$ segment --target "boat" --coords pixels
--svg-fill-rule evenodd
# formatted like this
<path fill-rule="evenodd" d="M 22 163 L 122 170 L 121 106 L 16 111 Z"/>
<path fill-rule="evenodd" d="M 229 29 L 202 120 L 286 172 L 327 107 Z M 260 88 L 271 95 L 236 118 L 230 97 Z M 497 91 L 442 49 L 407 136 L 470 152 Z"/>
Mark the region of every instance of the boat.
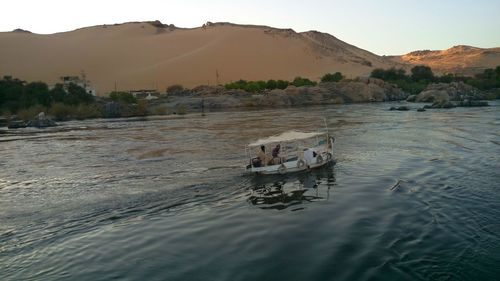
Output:
<path fill-rule="evenodd" d="M 255 141 L 247 145 L 246 150 L 247 159 L 250 161 L 246 167 L 246 171 L 250 173 L 263 175 L 282 174 L 292 173 L 321 167 L 333 161 L 333 146 L 335 138 L 327 132 L 304 132 L 294 130 Z M 280 154 L 272 156 L 266 152 L 277 148 Z"/>

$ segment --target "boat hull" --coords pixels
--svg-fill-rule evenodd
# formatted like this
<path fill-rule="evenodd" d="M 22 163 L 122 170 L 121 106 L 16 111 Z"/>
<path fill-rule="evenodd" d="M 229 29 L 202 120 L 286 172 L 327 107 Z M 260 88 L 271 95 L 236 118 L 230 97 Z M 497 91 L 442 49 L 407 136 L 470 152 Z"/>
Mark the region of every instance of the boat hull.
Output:
<path fill-rule="evenodd" d="M 314 163 L 311 163 L 308 165 L 302 160 L 291 161 L 276 165 L 270 165 L 262 167 L 248 167 L 247 170 L 248 173 L 263 175 L 267 175 L 286 174 L 299 172 L 304 171 L 309 169 L 313 169 L 321 167 L 333 161 L 331 154 L 324 154 L 319 162 L 317 157 Z"/>

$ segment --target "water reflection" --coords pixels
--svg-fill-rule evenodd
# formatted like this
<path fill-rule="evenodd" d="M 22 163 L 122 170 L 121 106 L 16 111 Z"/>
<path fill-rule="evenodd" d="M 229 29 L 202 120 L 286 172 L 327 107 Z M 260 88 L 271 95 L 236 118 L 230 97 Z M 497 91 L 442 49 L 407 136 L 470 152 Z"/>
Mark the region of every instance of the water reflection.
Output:
<path fill-rule="evenodd" d="M 292 211 L 303 210 L 306 203 L 329 200 L 330 196 L 330 190 L 335 184 L 335 178 L 332 164 L 319 170 L 306 172 L 293 175 L 281 176 L 256 176 L 252 181 L 251 192 L 247 200 L 251 204 L 257 206 L 262 209 L 284 210 L 290 207 Z"/>

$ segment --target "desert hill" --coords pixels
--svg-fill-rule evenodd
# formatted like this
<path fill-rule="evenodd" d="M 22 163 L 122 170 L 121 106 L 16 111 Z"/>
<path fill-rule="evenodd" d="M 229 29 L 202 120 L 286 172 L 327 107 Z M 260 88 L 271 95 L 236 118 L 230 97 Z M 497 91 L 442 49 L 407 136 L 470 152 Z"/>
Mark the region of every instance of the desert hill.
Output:
<path fill-rule="evenodd" d="M 431 67 L 434 72 L 443 74 L 446 73 L 452 73 L 466 75 L 471 75 L 482 72 L 485 68 L 494 68 L 500 64 L 500 48 L 491 48 L 487 49 L 468 46 L 460 45 L 444 50 L 439 50 L 433 51 L 429 50 L 417 51 L 412 52 L 405 55 L 392 57 L 393 61 L 400 63 L 408 63 L 414 65 L 427 65 Z"/>
<path fill-rule="evenodd" d="M 58 82 L 61 76 L 80 75 L 83 70 L 100 95 L 114 90 L 116 84 L 117 90 L 157 89 L 162 91 L 170 85 L 180 84 L 186 87 L 221 84 L 241 79 L 252 80 L 285 79 L 290 80 L 297 76 L 318 80 L 323 74 L 340 71 L 348 78 L 369 75 L 374 68 L 402 67 L 408 70 L 415 64 L 427 64 L 437 72 L 455 72 L 469 74 L 500 64 L 500 48 L 488 49 L 460 46 L 444 51 L 420 51 L 393 57 L 379 56 L 344 42 L 327 33 L 312 31 L 298 33 L 290 29 L 280 29 L 264 26 L 209 22 L 198 28 L 180 28 L 155 21 L 151 22 L 136 22 L 88 27 L 66 32 L 44 35 L 36 34 L 20 29 L 10 32 L 0 32 L 0 76 L 9 75 L 28 81 L 43 81 L 52 84 Z"/>
<path fill-rule="evenodd" d="M 280 79 L 291 80 L 298 75 L 316 80 L 326 73 L 339 71 L 348 77 L 366 76 L 376 67 L 386 68 L 400 64 L 348 44 L 328 34 L 314 31 L 298 33 L 290 29 L 278 29 L 265 26 L 239 25 L 227 23 L 208 23 L 199 28 L 185 29 L 157 22 L 135 22 L 122 24 L 87 27 L 68 32 L 45 35 L 35 34 L 20 30 L 0 33 L 0 75 L 9 75 L 30 81 L 39 80 L 51 83 L 58 82 L 60 76 L 79 75 L 82 70 L 97 89 L 100 95 L 115 89 L 115 81 L 118 90 L 148 89 L 155 88 L 163 91 L 168 85 L 179 84 L 189 87 L 205 84 L 225 83 L 240 79 L 255 80 Z"/>

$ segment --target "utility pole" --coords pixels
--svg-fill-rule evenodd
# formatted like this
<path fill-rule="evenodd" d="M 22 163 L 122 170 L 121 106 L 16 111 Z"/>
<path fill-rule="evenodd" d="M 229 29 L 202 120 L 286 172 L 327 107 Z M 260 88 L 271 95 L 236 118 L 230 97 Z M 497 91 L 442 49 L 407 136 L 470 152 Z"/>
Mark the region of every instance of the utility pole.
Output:
<path fill-rule="evenodd" d="M 216 70 L 216 86 L 220 85 L 219 84 L 219 74 L 217 68 Z"/>

